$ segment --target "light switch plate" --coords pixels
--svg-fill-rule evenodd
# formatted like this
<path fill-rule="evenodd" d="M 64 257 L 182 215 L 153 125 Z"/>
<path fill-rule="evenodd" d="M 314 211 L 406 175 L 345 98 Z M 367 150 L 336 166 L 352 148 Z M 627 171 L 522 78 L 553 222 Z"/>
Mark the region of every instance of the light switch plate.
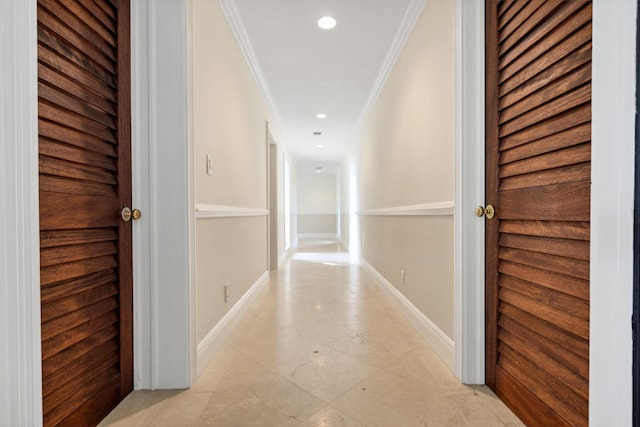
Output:
<path fill-rule="evenodd" d="M 206 157 L 206 167 L 207 175 L 213 175 L 213 161 L 210 155 L 207 154 Z"/>

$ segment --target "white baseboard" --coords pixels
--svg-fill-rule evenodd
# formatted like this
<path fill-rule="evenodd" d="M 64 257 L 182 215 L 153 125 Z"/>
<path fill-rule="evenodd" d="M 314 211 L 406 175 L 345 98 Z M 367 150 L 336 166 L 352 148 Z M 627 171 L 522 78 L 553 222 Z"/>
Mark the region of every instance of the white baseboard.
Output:
<path fill-rule="evenodd" d="M 337 240 L 337 234 L 335 233 L 300 233 L 298 234 L 298 238 L 299 240 L 306 239 L 328 239 Z"/>
<path fill-rule="evenodd" d="M 269 272 L 265 271 L 262 275 L 240 299 L 211 330 L 197 346 L 197 378 L 203 373 L 206 367 L 220 347 L 224 339 L 236 325 L 241 316 L 244 312 L 255 296 L 257 290 L 269 281 Z"/>
<path fill-rule="evenodd" d="M 429 344 L 435 352 L 449 368 L 453 371 L 455 362 L 455 352 L 454 341 L 441 330 L 412 303 L 373 267 L 365 259 L 360 259 L 360 264 L 375 280 L 378 286 L 390 296 L 397 304 L 405 316 L 410 321 L 420 334 Z"/>
<path fill-rule="evenodd" d="M 292 246 L 291 245 L 279 259 L 278 268 L 280 268 L 291 258 L 294 253 L 294 247 Z"/>

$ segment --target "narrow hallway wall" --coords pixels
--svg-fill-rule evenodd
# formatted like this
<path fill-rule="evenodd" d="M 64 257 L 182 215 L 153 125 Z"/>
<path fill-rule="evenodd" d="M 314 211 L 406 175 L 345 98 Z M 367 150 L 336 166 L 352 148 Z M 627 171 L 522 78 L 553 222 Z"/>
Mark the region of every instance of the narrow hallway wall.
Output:
<path fill-rule="evenodd" d="M 453 223 L 455 110 L 455 62 L 454 2 L 447 0 L 429 0 L 395 66 L 363 126 L 359 141 L 358 172 L 360 239 L 363 260 L 411 302 L 435 327 L 436 332 L 450 338 L 451 364 L 453 359 L 454 280 Z"/>
<path fill-rule="evenodd" d="M 193 0 L 193 83 L 195 200 L 197 213 L 196 234 L 196 329 L 198 348 L 198 370 L 206 364 L 207 346 L 214 342 L 216 327 L 220 321 L 254 284 L 267 277 L 267 163 L 268 159 L 265 122 L 269 120 L 268 110 L 257 85 L 246 63 L 217 1 Z M 207 174 L 207 154 L 212 162 L 211 175 Z M 225 285 L 229 285 L 229 297 L 225 302 Z"/>

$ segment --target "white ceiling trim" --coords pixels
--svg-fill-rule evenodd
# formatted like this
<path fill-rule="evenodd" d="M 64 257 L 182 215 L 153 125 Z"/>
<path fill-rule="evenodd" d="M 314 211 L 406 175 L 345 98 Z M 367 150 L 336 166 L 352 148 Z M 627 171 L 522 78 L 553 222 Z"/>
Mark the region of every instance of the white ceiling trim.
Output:
<path fill-rule="evenodd" d="M 261 70 L 252 46 L 237 9 L 233 0 L 218 0 L 224 15 L 237 42 L 252 74 L 264 99 L 267 106 L 276 122 L 276 130 L 281 127 L 283 122 L 273 100 L 271 93 Z M 284 136 L 275 131 L 274 126 L 270 126 L 270 130 L 275 137 Z"/>
<path fill-rule="evenodd" d="M 412 0 L 409 5 L 394 39 L 390 49 L 381 68 L 377 78 L 370 92 L 369 96 L 359 117 L 355 128 L 357 132 L 361 126 L 373 107 L 383 88 L 393 68 L 424 8 L 428 0 Z"/>

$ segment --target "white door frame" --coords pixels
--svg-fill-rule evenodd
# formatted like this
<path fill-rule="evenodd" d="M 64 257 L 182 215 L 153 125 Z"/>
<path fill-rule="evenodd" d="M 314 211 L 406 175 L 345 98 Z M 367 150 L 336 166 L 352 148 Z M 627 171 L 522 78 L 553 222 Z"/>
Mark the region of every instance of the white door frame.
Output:
<path fill-rule="evenodd" d="M 635 119 L 636 0 L 593 0 L 592 160 L 590 293 L 591 297 L 590 341 L 590 389 L 589 418 L 592 425 L 632 425 L 632 344 L 631 325 L 633 286 L 633 227 Z M 474 221 L 473 207 L 484 202 L 484 3 L 476 0 L 457 0 L 456 25 L 457 32 L 456 181 L 455 258 L 455 310 L 456 374 L 464 383 L 484 383 L 484 233 L 481 221 Z"/>
<path fill-rule="evenodd" d="M 472 0 L 456 0 L 456 115 L 455 168 L 456 178 L 454 220 L 454 314 L 455 374 L 465 384 L 483 384 L 485 380 L 484 303 L 484 221 L 475 217 L 474 206 L 484 205 L 485 98 L 484 41 L 484 2 Z"/>
<path fill-rule="evenodd" d="M 134 371 L 136 388 L 185 388 L 190 386 L 195 374 L 195 341 L 192 304 L 194 289 L 194 230 L 190 86 L 190 0 L 159 1 L 132 0 L 132 111 L 133 201 L 144 213 L 134 229 Z M 35 0 L 3 0 L 0 4 L 0 164 L 0 294 L 0 341 L 9 345 L 0 346 L 0 426 L 36 426 L 42 424 L 40 311 L 37 95 L 37 9 Z"/>
<path fill-rule="evenodd" d="M 0 343 L 0 426 L 28 426 L 42 424 L 42 400 L 40 324 L 40 276 L 39 235 L 37 91 L 36 1 L 4 0 L 0 3 Z"/>
<path fill-rule="evenodd" d="M 193 148 L 191 118 L 191 0 L 158 1 L 154 0 L 132 0 L 131 34 L 132 38 L 132 118 L 133 204 L 142 208 L 143 216 L 134 229 L 134 374 L 136 389 L 188 388 L 195 378 L 196 359 L 195 325 L 195 218 L 193 191 Z"/>

